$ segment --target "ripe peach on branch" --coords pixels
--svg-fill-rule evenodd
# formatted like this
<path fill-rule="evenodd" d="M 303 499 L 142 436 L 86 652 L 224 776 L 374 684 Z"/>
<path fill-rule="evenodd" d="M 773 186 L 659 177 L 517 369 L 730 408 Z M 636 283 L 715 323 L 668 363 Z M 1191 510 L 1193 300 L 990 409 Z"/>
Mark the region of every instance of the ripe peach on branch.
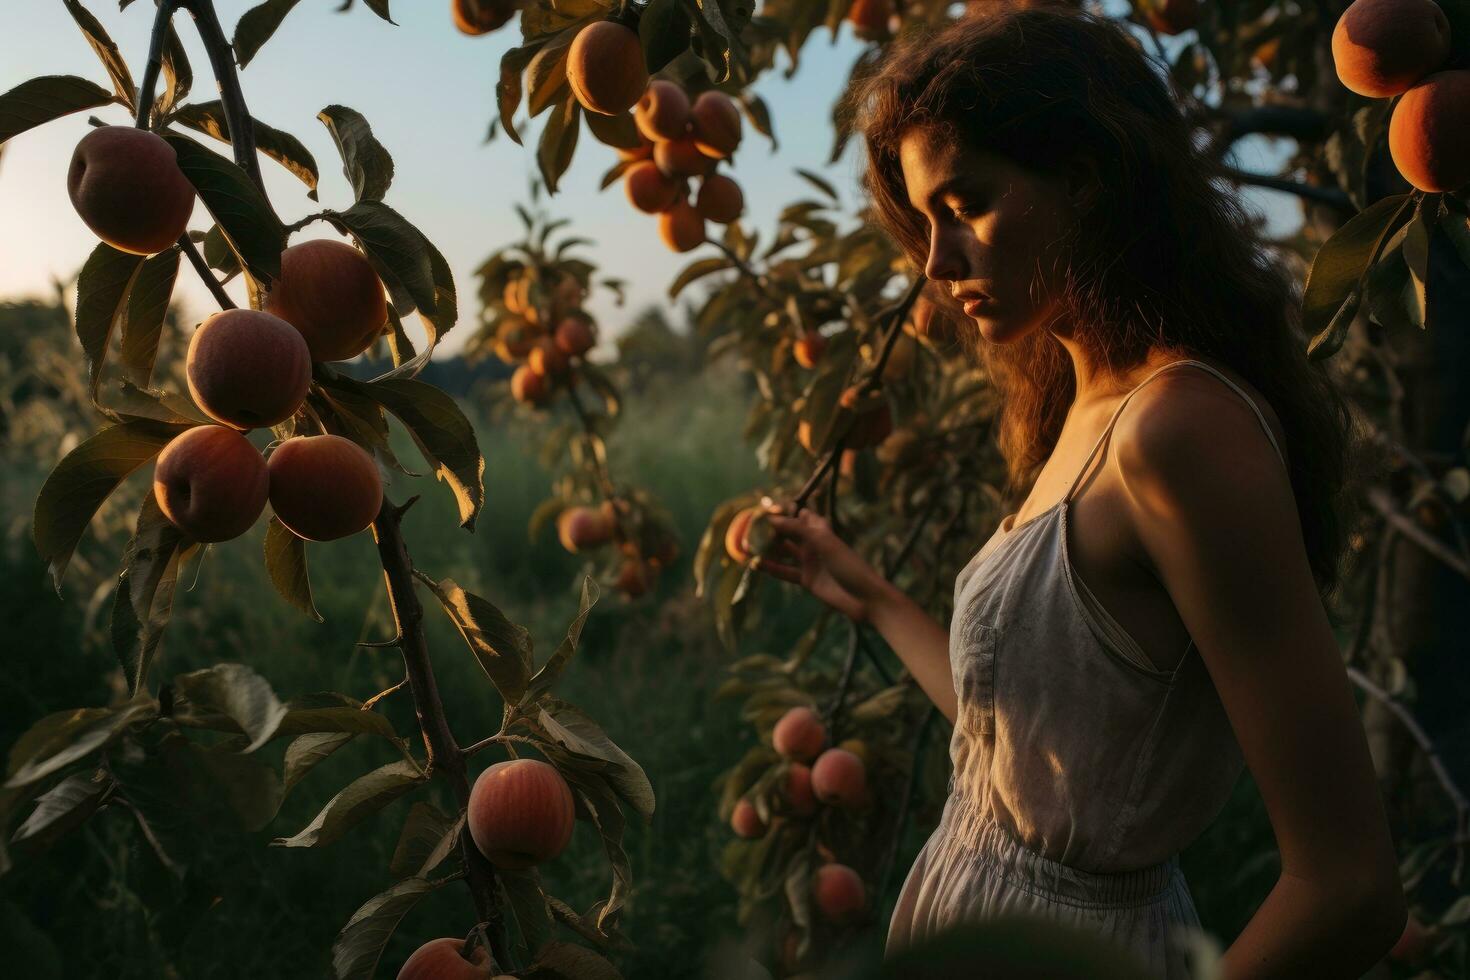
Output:
<path fill-rule="evenodd" d="M 827 750 L 818 757 L 812 767 L 812 786 L 817 799 L 826 804 L 849 808 L 861 807 L 867 800 L 867 777 L 865 764 L 855 753 L 840 747 Z"/>
<path fill-rule="evenodd" d="M 1427 192 L 1454 192 L 1470 183 L 1470 133 L 1466 132 L 1465 122 L 1470 116 L 1470 70 L 1461 69 L 1434 73 L 1402 94 L 1393 110 L 1389 127 L 1389 143 L 1392 160 L 1405 179 L 1417 189 Z"/>
<path fill-rule="evenodd" d="M 675 82 L 665 79 L 655 79 L 649 83 L 634 110 L 635 123 L 640 133 L 647 139 L 654 142 L 678 139 L 686 135 L 691 121 L 691 103 L 683 88 Z"/>
<path fill-rule="evenodd" d="M 525 4 L 526 0 L 451 0 L 451 15 L 456 28 L 466 35 L 479 36 L 496 30 L 505 25 Z"/>
<path fill-rule="evenodd" d="M 579 505 L 564 510 L 557 518 L 558 539 L 567 551 L 575 553 L 606 544 L 612 537 L 612 527 L 601 510 Z"/>
<path fill-rule="evenodd" d="M 533 759 L 515 759 L 494 764 L 481 772 L 474 782 L 468 804 L 467 825 L 476 846 L 493 865 L 509 870 L 524 870 L 558 856 L 569 844 L 575 824 L 575 805 L 571 790 L 559 772 L 549 764 Z"/>
<path fill-rule="evenodd" d="M 566 73 L 573 95 L 585 110 L 605 115 L 617 115 L 633 107 L 641 98 L 648 81 L 642 44 L 637 32 L 615 21 L 604 20 L 586 26 L 577 33 L 568 50 Z"/>
<path fill-rule="evenodd" d="M 175 150 L 158 134 L 126 126 L 104 126 L 92 130 L 77 143 L 69 167 L 66 180 L 69 196 L 79 216 L 102 241 L 121 251 L 143 255 L 156 253 L 171 247 L 185 233 L 195 200 L 195 189 L 179 167 Z"/>
<path fill-rule="evenodd" d="M 1357 94 L 1372 98 L 1385 98 L 1402 94 L 1444 63 L 1450 52 L 1451 33 L 1448 19 L 1439 5 L 1431 0 L 1356 0 L 1340 17 L 1333 31 L 1331 46 L 1337 74 L 1344 86 Z"/>
<path fill-rule="evenodd" d="M 762 821 L 756 808 L 748 799 L 742 799 L 737 802 L 731 817 L 731 827 L 738 836 L 749 839 L 763 837 L 769 827 Z"/>
<path fill-rule="evenodd" d="M 270 490 L 268 467 L 258 450 L 235 429 L 212 425 L 192 428 L 171 440 L 156 459 L 153 489 L 160 510 L 175 526 L 198 542 L 217 542 L 232 539 L 250 529 L 263 510 Z"/>
<path fill-rule="evenodd" d="M 827 739 L 826 727 L 819 714 L 812 707 L 798 706 L 790 709 L 779 719 L 772 731 L 772 744 L 776 751 L 786 758 L 806 762 L 812 760 L 822 751 Z"/>
<path fill-rule="evenodd" d="M 367 258 L 357 249 L 341 241 L 320 238 L 290 246 L 281 253 L 281 276 L 272 286 L 263 306 L 263 310 L 288 322 L 304 335 L 313 361 L 347 360 L 363 352 L 383 331 L 387 324 L 387 305 L 383 284 Z"/>
<path fill-rule="evenodd" d="M 310 351 L 302 334 L 282 319 L 267 313 L 246 309 L 232 309 L 210 315 L 198 326 L 190 340 L 186 360 L 186 381 L 193 400 L 213 420 L 238 429 L 273 426 L 291 417 L 301 407 L 310 386 L 312 365 Z"/>
<path fill-rule="evenodd" d="M 382 505 L 383 491 L 378 467 L 372 456 L 350 439 L 331 434 L 299 436 L 286 440 L 272 452 L 268 463 L 270 475 L 270 503 L 277 518 L 299 538 L 316 541 L 334 540 L 359 532 L 372 524 Z"/>
<path fill-rule="evenodd" d="M 812 877 L 812 897 L 819 912 L 827 921 L 841 925 L 850 924 L 860 918 L 867 905 L 866 888 L 860 876 L 851 867 L 838 863 L 828 863 L 817 868 Z"/>
<path fill-rule="evenodd" d="M 711 158 L 726 159 L 737 149 L 742 137 L 742 125 L 740 113 L 734 102 L 727 94 L 714 90 L 709 90 L 700 94 L 694 101 L 690 111 L 691 127 L 696 147 L 701 153 Z"/>
<path fill-rule="evenodd" d="M 511 395 L 518 402 L 535 406 L 543 404 L 550 397 L 550 383 L 546 376 L 535 371 L 527 364 L 522 364 L 515 371 L 510 379 Z"/>

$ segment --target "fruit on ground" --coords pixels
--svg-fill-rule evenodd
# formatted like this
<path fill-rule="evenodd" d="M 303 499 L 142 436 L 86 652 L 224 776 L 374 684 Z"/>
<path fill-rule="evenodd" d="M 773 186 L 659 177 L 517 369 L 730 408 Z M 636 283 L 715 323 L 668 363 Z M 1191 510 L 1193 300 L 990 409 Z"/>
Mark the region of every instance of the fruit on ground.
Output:
<path fill-rule="evenodd" d="M 154 477 L 154 494 L 161 511 L 180 530 L 198 542 L 217 542 L 235 538 L 250 528 L 262 512 L 269 493 L 269 476 L 266 462 L 252 444 L 236 430 L 220 426 L 201 426 L 189 429 L 170 441 L 158 457 Z"/>
<path fill-rule="evenodd" d="M 748 799 L 741 799 L 735 806 L 731 819 L 731 825 L 734 832 L 740 837 L 749 839 L 758 838 L 764 835 L 768 829 L 766 824 L 762 821 L 755 806 Z"/>
<path fill-rule="evenodd" d="M 456 28 L 466 35 L 477 36 L 496 30 L 508 22 L 522 5 L 523 0 L 453 0 L 451 7 L 452 18 Z"/>
<path fill-rule="evenodd" d="M 1331 44 L 1336 71 L 1342 84 L 1355 93 L 1372 98 L 1386 98 L 1401 94 L 1443 64 L 1450 52 L 1451 30 L 1446 15 L 1434 0 L 1356 0 L 1340 17 L 1333 32 Z"/>
<path fill-rule="evenodd" d="M 812 766 L 812 788 L 817 799 L 826 804 L 848 808 L 858 807 L 866 801 L 867 792 L 866 771 L 863 761 L 854 753 L 842 748 L 833 748 L 822 753 Z"/>
<path fill-rule="evenodd" d="M 861 878 L 851 867 L 838 863 L 830 863 L 818 867 L 812 878 L 812 898 L 822 917 L 835 924 L 846 924 L 855 921 L 866 908 L 866 889 Z"/>
<path fill-rule="evenodd" d="M 557 326 L 554 336 L 558 348 L 568 355 L 576 357 L 585 355 L 594 345 L 596 340 L 593 322 L 584 314 L 571 314 L 563 319 Z"/>
<path fill-rule="evenodd" d="M 1176 35 L 1193 28 L 1198 24 L 1200 17 L 1200 0 L 1148 0 L 1145 9 L 1146 18 L 1155 31 L 1170 35 Z"/>
<path fill-rule="evenodd" d="M 715 169 L 716 160 L 700 152 L 692 138 L 685 137 L 679 139 L 659 141 L 655 144 L 652 159 L 661 171 L 669 178 L 706 176 Z"/>
<path fill-rule="evenodd" d="M 397 976 L 397 980 L 487 980 L 492 977 L 489 954 L 482 944 L 477 946 L 469 960 L 463 957 L 464 940 L 451 937 L 432 940 L 419 947 L 404 964 Z"/>
<path fill-rule="evenodd" d="M 566 73 L 574 96 L 584 109 L 606 115 L 616 115 L 633 107 L 642 96 L 648 81 L 642 45 L 637 32 L 619 23 L 603 20 L 584 27 L 573 40 L 568 50 Z"/>
<path fill-rule="evenodd" d="M 893 0 L 855 0 L 847 13 L 847 19 L 853 26 L 854 35 L 864 40 L 878 40 L 887 36 L 889 29 L 889 19 L 895 13 Z"/>
<path fill-rule="evenodd" d="M 826 744 L 827 735 L 825 726 L 819 714 L 812 707 L 798 706 L 789 709 L 775 725 L 772 735 L 772 744 L 776 751 L 786 758 L 806 762 L 816 757 Z"/>
<path fill-rule="evenodd" d="M 692 133 L 697 149 L 706 156 L 719 159 L 728 158 L 738 146 L 742 136 L 742 126 L 740 113 L 733 100 L 722 92 L 709 90 L 697 97 L 690 110 Z"/>
<path fill-rule="evenodd" d="M 291 323 L 306 339 L 313 361 L 332 361 L 349 359 L 363 352 L 382 332 L 387 322 L 387 307 L 383 284 L 367 258 L 359 250 L 341 241 L 326 239 L 303 242 L 285 249 L 281 255 L 281 276 L 273 285 L 264 304 L 264 310 Z"/>
<path fill-rule="evenodd" d="M 528 366 L 536 373 L 548 378 L 562 377 L 568 370 L 570 366 L 569 356 L 557 346 L 553 337 L 545 336 L 538 339 L 528 356 Z"/>
<path fill-rule="evenodd" d="M 573 553 L 606 544 L 611 538 L 611 527 L 600 510 L 585 506 L 576 506 L 565 509 L 557 518 L 558 539 L 566 550 Z"/>
<path fill-rule="evenodd" d="M 704 218 L 719 224 L 728 224 L 738 219 L 743 210 L 743 194 L 737 182 L 731 178 L 722 174 L 710 174 L 701 181 L 695 205 L 696 211 Z"/>
<path fill-rule="evenodd" d="M 793 347 L 793 355 L 798 364 L 804 368 L 813 369 L 827 347 L 827 340 L 820 332 L 813 330 L 808 330 L 797 339 Z"/>
<path fill-rule="evenodd" d="M 550 393 L 550 383 L 545 376 L 536 372 L 527 364 L 522 364 L 516 369 L 511 378 L 510 384 L 512 397 L 522 404 L 539 405 L 545 402 Z"/>
<path fill-rule="evenodd" d="M 191 337 L 186 358 L 187 385 L 194 401 L 211 419 L 238 429 L 273 426 L 293 416 L 305 399 L 311 379 L 311 355 L 303 336 L 290 324 L 271 314 L 247 309 L 234 309 L 212 314 L 202 322 Z"/>
<path fill-rule="evenodd" d="M 636 557 L 628 557 L 620 567 L 614 583 L 615 588 L 629 598 L 636 598 L 645 594 L 652 585 L 652 573 L 648 565 Z"/>
<path fill-rule="evenodd" d="M 624 187 L 629 201 L 638 210 L 651 214 L 661 213 L 670 209 L 678 199 L 685 183 L 683 179 L 666 176 L 652 160 L 635 162 L 624 174 Z"/>
<path fill-rule="evenodd" d="M 1409 183 L 1425 192 L 1453 192 L 1470 183 L 1470 133 L 1464 123 L 1470 116 L 1470 70 L 1452 70 L 1432 74 L 1403 94 L 1393 109 L 1389 130 L 1389 145 L 1394 164 Z"/>
<path fill-rule="evenodd" d="M 372 523 L 381 508 L 383 493 L 379 470 L 372 456 L 351 440 L 337 435 L 295 436 L 276 448 L 269 458 L 270 484 L 270 502 L 276 517 L 298 537 L 315 541 L 335 540 L 361 531 Z"/>
<path fill-rule="evenodd" d="M 810 766 L 797 762 L 790 762 L 788 766 L 784 788 L 786 797 L 793 813 L 800 816 L 808 816 L 815 812 L 817 804 L 812 788 Z"/>
<path fill-rule="evenodd" d="M 1434 938 L 1433 927 L 1427 927 L 1411 912 L 1408 917 L 1403 931 L 1399 939 L 1387 954 L 1388 958 L 1400 962 L 1413 963 L 1422 959 L 1429 951 Z"/>
<path fill-rule="evenodd" d="M 194 205 L 195 189 L 180 169 L 174 149 L 158 134 L 128 126 L 106 126 L 93 129 L 77 143 L 67 173 L 68 194 L 78 215 L 98 237 L 112 247 L 131 254 L 151 255 L 169 248 L 185 233 Z"/>
<path fill-rule="evenodd" d="M 689 127 L 691 118 L 691 103 L 682 86 L 670 80 L 657 79 L 650 82 L 639 100 L 634 112 L 635 123 L 640 133 L 649 140 L 654 141 L 677 139 L 684 136 Z"/>
<path fill-rule="evenodd" d="M 552 765 L 533 759 L 516 759 L 497 763 L 480 773 L 471 790 L 467 813 L 467 824 L 476 846 L 493 865 L 509 870 L 524 870 L 558 856 L 571 841 L 575 820 L 575 807 L 572 793 L 565 780 Z"/>
<path fill-rule="evenodd" d="M 706 240 L 705 220 L 685 198 L 677 201 L 670 209 L 658 215 L 660 234 L 665 244 L 671 249 L 679 253 L 687 252 L 697 247 Z"/>
<path fill-rule="evenodd" d="M 892 418 L 886 399 L 879 395 L 860 395 L 860 386 L 854 385 L 844 390 L 838 401 L 842 407 L 857 412 L 858 416 L 849 434 L 847 446 L 854 449 L 868 448 L 882 442 L 892 431 Z"/>

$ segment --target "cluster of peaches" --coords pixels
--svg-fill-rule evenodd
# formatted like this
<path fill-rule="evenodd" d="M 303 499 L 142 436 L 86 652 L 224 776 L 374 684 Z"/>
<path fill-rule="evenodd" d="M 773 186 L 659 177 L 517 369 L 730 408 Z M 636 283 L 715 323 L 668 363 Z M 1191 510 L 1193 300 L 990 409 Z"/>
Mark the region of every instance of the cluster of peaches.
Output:
<path fill-rule="evenodd" d="M 617 151 L 628 165 L 624 173 L 625 192 L 635 209 L 658 216 L 660 233 L 666 245 L 677 252 L 688 252 L 706 240 L 706 220 L 726 225 L 738 219 L 744 208 L 743 194 L 734 179 L 714 172 L 719 160 L 728 160 L 743 136 L 739 109 L 727 95 L 711 89 L 691 99 L 682 86 L 670 79 L 649 80 L 641 40 L 635 30 L 613 19 L 590 24 L 579 31 L 569 47 L 566 71 L 572 93 L 584 110 L 615 117 L 633 110 L 634 123 L 643 140 L 639 147 Z M 697 193 L 690 195 L 690 178 L 699 178 Z"/>
<path fill-rule="evenodd" d="M 1347 89 L 1370 98 L 1398 98 L 1389 121 L 1389 146 L 1393 163 L 1413 187 L 1430 193 L 1457 191 L 1470 182 L 1470 137 L 1464 122 L 1470 115 L 1470 70 L 1444 68 L 1451 55 L 1451 28 L 1443 9 L 1432 0 L 1357 0 L 1340 16 L 1331 41 L 1337 75 Z"/>
<path fill-rule="evenodd" d="M 382 485 L 375 460 L 354 442 L 336 435 L 298 436 L 279 443 L 267 459 L 243 436 L 249 429 L 279 425 L 304 407 L 314 362 L 348 359 L 364 351 L 386 327 L 387 311 L 383 284 L 363 253 L 345 243 L 318 239 L 286 248 L 281 254 L 281 276 L 273 283 L 262 310 L 230 309 L 205 318 L 190 339 L 186 364 L 188 390 L 198 408 L 217 424 L 190 428 L 169 442 L 155 463 L 154 494 L 163 514 L 194 541 L 217 543 L 248 531 L 269 503 L 283 524 L 301 538 L 320 541 L 344 537 L 371 525 L 382 503 Z M 108 126 L 92 130 L 77 145 L 68 172 L 68 192 L 79 217 L 109 246 L 131 254 L 148 255 L 166 250 L 185 235 L 194 204 L 194 189 L 179 167 L 174 149 L 158 134 L 130 127 Z"/>
<path fill-rule="evenodd" d="M 574 362 L 595 346 L 597 335 L 595 320 L 580 307 L 586 293 L 575 277 L 564 273 L 548 293 L 538 276 L 524 270 L 506 283 L 502 299 L 506 312 L 496 328 L 495 352 L 503 362 L 517 366 L 510 380 L 511 395 L 516 401 L 533 406 L 545 405 L 558 384 L 575 382 Z"/>
<path fill-rule="evenodd" d="M 854 811 L 871 805 L 865 761 L 866 747 L 859 739 L 847 739 L 836 747 L 827 747 L 828 732 L 819 714 L 810 707 L 793 707 L 780 718 L 772 732 L 772 745 L 783 758 L 786 774 L 780 790 L 790 817 L 811 818 L 820 804 Z M 860 875 L 849 866 L 836 862 L 825 849 L 819 849 L 825 861 L 812 876 L 812 901 L 825 920 L 838 925 L 850 924 L 860 918 L 867 906 L 867 890 Z M 782 815 L 763 814 L 755 801 L 743 797 L 736 805 L 731 816 L 731 827 L 738 836 L 749 839 L 761 837 L 786 818 Z"/>
<path fill-rule="evenodd" d="M 477 849 L 498 870 L 523 872 L 560 855 L 570 843 L 575 823 L 575 803 L 569 784 L 553 766 L 535 759 L 514 759 L 494 764 L 480 773 L 473 785 L 467 806 L 466 826 Z M 489 952 L 479 945 L 466 960 L 463 940 L 449 937 L 430 940 L 416 950 L 402 966 L 396 980 L 489 980 Z"/>
<path fill-rule="evenodd" d="M 620 546 L 623 556 L 613 587 L 629 598 L 641 597 L 653 586 L 660 571 L 671 564 L 678 557 L 678 543 L 665 529 L 651 528 L 646 535 L 650 540 L 645 543 L 626 538 Z M 619 528 L 627 526 L 627 503 L 623 501 L 604 500 L 598 507 L 575 505 L 567 508 L 558 515 L 556 522 L 558 538 L 564 548 L 574 554 L 602 547 L 613 541 Z"/>

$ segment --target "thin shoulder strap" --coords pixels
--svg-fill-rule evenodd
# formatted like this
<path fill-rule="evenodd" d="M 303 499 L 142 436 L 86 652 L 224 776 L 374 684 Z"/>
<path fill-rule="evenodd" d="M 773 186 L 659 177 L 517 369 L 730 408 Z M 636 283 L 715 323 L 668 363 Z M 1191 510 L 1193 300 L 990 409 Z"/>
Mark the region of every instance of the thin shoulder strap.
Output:
<path fill-rule="evenodd" d="M 1098 450 L 1107 438 L 1123 409 L 1134 394 L 1163 372 L 1181 365 L 1192 365 L 1202 368 L 1218 377 L 1243 398 L 1255 414 L 1277 454 L 1285 466 L 1285 458 L 1275 437 L 1258 406 L 1240 387 L 1211 365 L 1195 359 L 1180 359 L 1161 366 L 1144 379 L 1125 396 L 1114 411 L 1081 467 L 1068 486 L 1064 499 L 1069 501 L 1078 482 L 1086 472 Z"/>

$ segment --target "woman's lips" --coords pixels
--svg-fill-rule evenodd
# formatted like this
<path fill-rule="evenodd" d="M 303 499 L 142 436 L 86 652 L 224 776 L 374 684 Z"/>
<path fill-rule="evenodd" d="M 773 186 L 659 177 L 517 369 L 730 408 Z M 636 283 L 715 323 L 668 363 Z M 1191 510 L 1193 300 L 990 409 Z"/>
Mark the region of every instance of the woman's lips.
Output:
<path fill-rule="evenodd" d="M 968 300 L 963 304 L 963 309 L 966 315 L 973 317 L 985 311 L 993 308 L 995 304 L 994 300 L 988 297 L 982 297 Z"/>

